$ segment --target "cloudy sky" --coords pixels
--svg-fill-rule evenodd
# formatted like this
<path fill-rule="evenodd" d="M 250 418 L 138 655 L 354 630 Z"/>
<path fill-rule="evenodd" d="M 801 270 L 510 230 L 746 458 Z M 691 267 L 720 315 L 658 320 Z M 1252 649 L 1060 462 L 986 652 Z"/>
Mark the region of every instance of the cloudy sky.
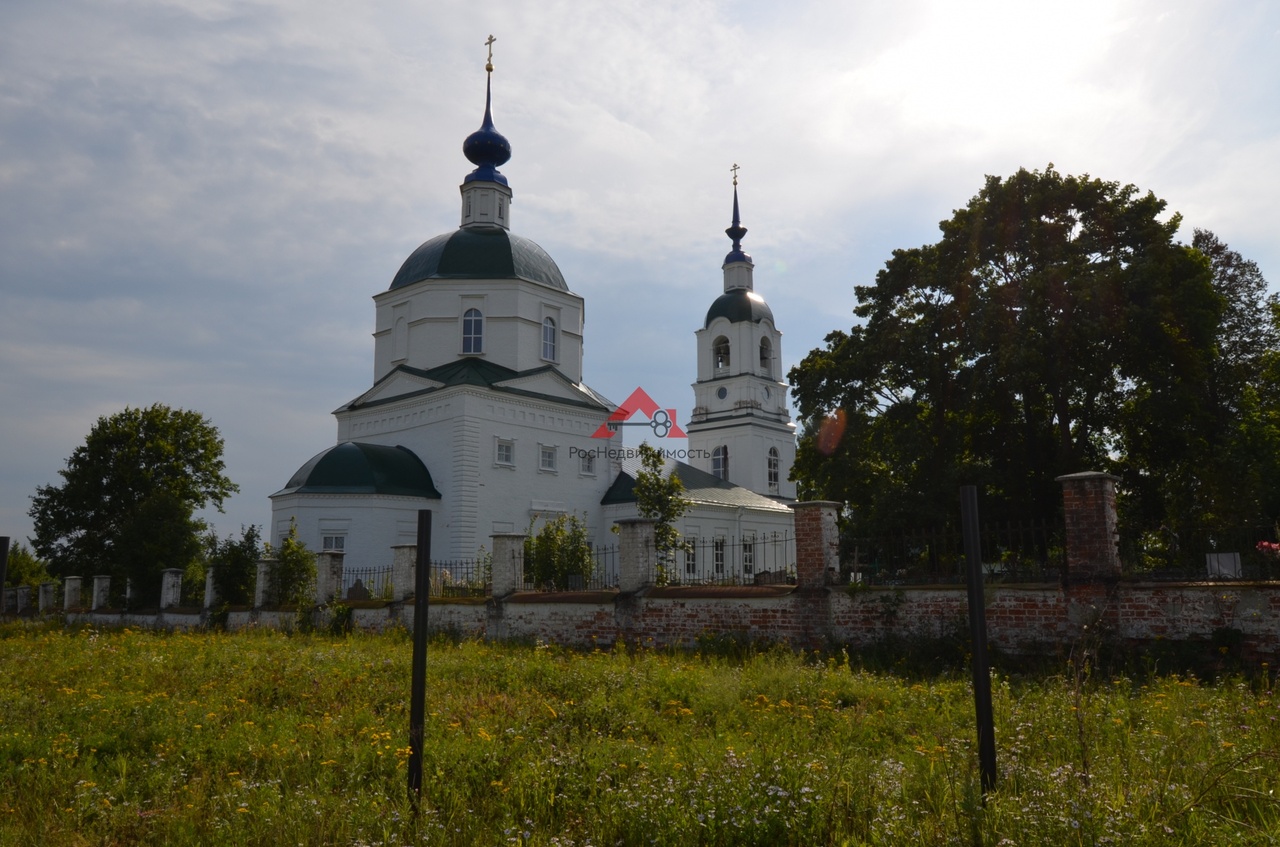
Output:
<path fill-rule="evenodd" d="M 833 330 L 852 324 L 853 285 L 870 282 L 893 249 L 935 242 L 938 223 L 980 190 L 984 175 L 1045 167 L 1138 185 L 1184 215 L 1184 240 L 1195 226 L 1210 229 L 1280 282 L 1280 4 L 1269 1 L 1074 0 L 1067 2 L 917 0 L 705 2 L 695 0 L 420 2 L 152 0 L 8 0 L 0 5 L 0 535 L 30 536 L 29 496 L 50 482 L 99 416 L 157 402 L 203 412 L 224 434 L 228 474 L 241 489 L 212 520 L 222 535 L 269 520 L 268 494 L 337 436 L 331 411 L 371 385 L 373 297 L 421 241 L 458 226 L 463 138 L 480 124 L 486 36 L 495 34 L 494 119 L 515 150 L 504 170 L 514 190 L 513 229 L 546 247 L 586 305 L 586 382 L 618 402 L 639 385 L 687 417 L 694 373 L 694 331 L 719 290 L 731 199 L 729 165 L 740 163 L 742 212 L 757 285 L 777 315 L 788 369 Z"/>

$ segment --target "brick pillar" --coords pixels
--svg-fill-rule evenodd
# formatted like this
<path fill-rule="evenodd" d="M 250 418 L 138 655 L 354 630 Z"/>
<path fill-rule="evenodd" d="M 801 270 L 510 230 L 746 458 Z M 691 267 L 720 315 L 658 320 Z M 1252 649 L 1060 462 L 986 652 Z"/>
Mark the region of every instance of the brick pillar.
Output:
<path fill-rule="evenodd" d="M 394 601 L 405 601 L 414 593 L 417 544 L 401 544 L 392 546 L 392 575 L 393 597 Z"/>
<path fill-rule="evenodd" d="M 1102 472 L 1082 472 L 1056 478 L 1063 486 L 1068 578 L 1076 583 L 1118 577 L 1121 572 L 1117 543 L 1116 483 L 1119 478 Z"/>
<path fill-rule="evenodd" d="M 260 608 L 264 606 L 270 589 L 272 571 L 276 563 L 275 559 L 264 559 L 257 562 L 254 596 L 254 608 Z"/>
<path fill-rule="evenodd" d="M 43 582 L 39 585 L 38 594 L 38 610 L 42 614 L 53 610 L 55 603 L 56 582 Z"/>
<path fill-rule="evenodd" d="M 625 593 L 635 592 L 646 586 L 653 584 L 656 564 L 655 537 L 655 521 L 647 518 L 627 518 L 616 522 L 619 527 L 619 589 Z"/>
<path fill-rule="evenodd" d="M 64 602 L 63 606 L 64 610 L 78 609 L 81 605 L 82 576 L 68 576 L 64 578 Z"/>
<path fill-rule="evenodd" d="M 341 595 L 344 579 L 344 561 L 345 553 L 340 551 L 324 551 L 317 554 L 315 592 L 315 604 L 319 606 L 327 605 L 332 599 Z"/>
<path fill-rule="evenodd" d="M 181 597 L 181 584 L 183 573 L 182 569 L 171 568 L 162 571 L 162 575 L 160 599 L 160 606 L 161 610 L 179 606 Z"/>
<path fill-rule="evenodd" d="M 839 570 L 839 532 L 837 522 L 840 503 L 828 501 L 808 501 L 790 504 L 794 512 L 796 552 L 797 588 L 815 588 L 834 582 Z"/>
<path fill-rule="evenodd" d="M 93 590 L 91 604 L 91 610 L 95 610 L 107 608 L 109 604 L 109 598 L 111 575 L 95 575 L 93 578 Z"/>
<path fill-rule="evenodd" d="M 491 536 L 492 542 L 492 596 L 496 598 L 507 596 L 523 587 L 524 543 L 528 535 L 521 533 L 498 533 Z"/>

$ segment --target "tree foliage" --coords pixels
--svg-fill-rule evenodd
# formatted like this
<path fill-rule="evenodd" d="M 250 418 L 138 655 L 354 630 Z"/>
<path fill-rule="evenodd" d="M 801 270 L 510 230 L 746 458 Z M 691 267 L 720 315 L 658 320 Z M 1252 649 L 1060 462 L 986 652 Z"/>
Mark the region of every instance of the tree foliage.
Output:
<path fill-rule="evenodd" d="M 289 532 L 277 548 L 265 543 L 265 555 L 274 560 L 266 600 L 267 605 L 296 607 L 300 624 L 310 620 L 309 612 L 314 603 L 317 574 L 316 554 L 299 539 L 295 522 L 291 520 Z"/>
<path fill-rule="evenodd" d="M 29 513 L 35 525 L 34 547 L 56 574 L 90 576 L 103 573 L 133 580 L 140 590 L 158 589 L 161 571 L 170 568 L 184 569 L 200 556 L 203 524 L 193 515 L 209 503 L 220 509 L 224 500 L 238 489 L 224 474 L 223 441 L 217 429 L 199 413 L 157 404 L 147 408 L 127 408 L 111 416 L 99 418 L 80 447 L 76 448 L 60 473 L 62 484 L 38 487 Z"/>
<path fill-rule="evenodd" d="M 584 585 L 594 571 L 594 556 L 585 525 L 576 515 L 561 514 L 543 524 L 540 530 L 526 538 L 524 564 L 526 576 L 535 586 L 567 589 L 580 580 Z"/>
<path fill-rule="evenodd" d="M 49 572 L 47 564 L 21 543 L 15 542 L 10 548 L 8 553 L 5 585 L 10 587 L 25 586 L 36 588 L 43 583 L 56 581 Z"/>
<path fill-rule="evenodd" d="M 642 469 L 637 473 L 634 488 L 638 511 L 641 516 L 655 521 L 655 546 L 660 560 L 684 546 L 676 524 L 691 506 L 690 501 L 683 496 L 684 486 L 676 473 L 664 474 L 664 460 L 662 450 L 651 446 L 645 441 L 638 448 Z"/>
<path fill-rule="evenodd" d="M 1180 216 L 1165 214 L 1165 202 L 1130 185 L 1060 174 L 1050 166 L 1042 172 L 1021 170 L 1007 179 L 988 177 L 980 193 L 940 225 L 943 237 L 935 244 L 894 252 L 871 286 L 856 286 L 858 326 L 828 335 L 825 348 L 812 351 L 790 374 L 804 430 L 794 472 L 806 492 L 850 504 L 862 531 L 875 533 L 952 521 L 960 484 L 978 484 L 984 491 L 984 518 L 1041 517 L 1058 512 L 1061 494 L 1055 476 L 1085 470 L 1108 470 L 1121 474 L 1126 516 L 1135 524 L 1188 524 L 1210 513 L 1240 520 L 1275 514 L 1275 489 L 1246 506 L 1221 489 L 1211 507 L 1199 479 L 1210 465 L 1225 478 L 1276 431 L 1259 425 L 1234 442 L 1227 435 L 1244 415 L 1265 419 L 1272 407 L 1260 392 L 1260 369 L 1278 347 L 1264 282 L 1255 268 L 1208 233 L 1198 232 L 1192 246 L 1175 242 Z"/>
<path fill-rule="evenodd" d="M 239 539 L 229 536 L 221 540 L 211 532 L 206 538 L 206 564 L 212 568 L 214 587 L 221 604 L 230 605 L 251 605 L 253 600 L 257 563 L 263 556 L 259 527 L 252 525 L 247 528 L 242 527 Z"/>

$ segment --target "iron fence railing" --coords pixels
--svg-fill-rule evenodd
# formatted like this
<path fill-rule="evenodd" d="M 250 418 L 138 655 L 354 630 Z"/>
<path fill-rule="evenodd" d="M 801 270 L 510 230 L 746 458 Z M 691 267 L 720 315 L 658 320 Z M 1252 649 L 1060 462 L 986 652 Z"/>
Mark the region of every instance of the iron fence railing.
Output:
<path fill-rule="evenodd" d="M 1141 533 L 1123 533 L 1120 540 L 1120 555 L 1124 574 L 1133 578 L 1163 581 L 1191 581 L 1280 580 L 1280 561 L 1258 550 L 1259 542 L 1273 542 L 1277 539 L 1275 526 L 1258 525 L 1231 528 L 1196 528 L 1177 531 L 1164 527 Z"/>
<path fill-rule="evenodd" d="M 660 553 L 649 551 L 653 584 L 661 586 L 696 585 L 758 585 L 795 583 L 795 542 L 790 533 L 768 532 L 738 536 L 719 535 L 684 537 L 677 549 Z"/>
<path fill-rule="evenodd" d="M 963 536 L 959 527 L 926 528 L 879 536 L 847 536 L 842 539 L 842 579 L 869 584 L 897 585 L 962 583 L 966 581 L 968 569 Z M 980 547 L 985 579 L 994 582 L 1035 582 L 1060 580 L 1066 563 L 1065 533 L 1061 524 L 1047 520 L 991 522 L 980 527 Z"/>
<path fill-rule="evenodd" d="M 392 582 L 392 567 L 388 565 L 379 567 L 344 567 L 343 576 L 342 597 L 348 600 L 392 600 L 395 596 L 395 587 Z"/>
<path fill-rule="evenodd" d="M 590 573 L 565 573 L 541 584 L 534 583 L 527 560 L 521 578 L 522 589 L 528 591 L 557 591 L 608 590 L 616 589 L 619 584 L 619 550 L 617 545 L 601 545 L 592 547 L 590 558 Z"/>
<path fill-rule="evenodd" d="M 432 561 L 430 567 L 431 597 L 484 597 L 492 588 L 492 567 L 491 560 L 487 558 L 441 561 Z"/>

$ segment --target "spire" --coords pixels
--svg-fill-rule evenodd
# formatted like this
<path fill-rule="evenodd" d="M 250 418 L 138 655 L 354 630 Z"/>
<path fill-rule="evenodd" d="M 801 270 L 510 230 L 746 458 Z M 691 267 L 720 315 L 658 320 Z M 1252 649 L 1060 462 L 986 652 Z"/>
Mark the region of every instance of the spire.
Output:
<path fill-rule="evenodd" d="M 733 202 L 732 225 L 724 231 L 732 241 L 732 251 L 726 255 L 724 262 L 725 265 L 741 262 L 751 263 L 751 257 L 741 250 L 741 241 L 748 231 L 740 222 L 738 194 L 737 190 L 738 180 L 737 173 L 741 166 L 735 163 L 731 168 L 733 175 Z"/>
<path fill-rule="evenodd" d="M 491 103 L 491 81 L 493 69 L 492 58 L 492 46 L 496 39 L 491 34 L 486 42 L 488 49 L 488 59 L 486 65 L 486 98 L 484 115 L 481 127 L 466 138 L 463 145 L 463 152 L 467 159 L 477 166 L 475 170 L 466 176 L 463 182 L 484 181 L 507 185 L 507 179 L 496 169 L 511 158 L 511 145 L 505 137 L 497 131 L 492 120 Z"/>

